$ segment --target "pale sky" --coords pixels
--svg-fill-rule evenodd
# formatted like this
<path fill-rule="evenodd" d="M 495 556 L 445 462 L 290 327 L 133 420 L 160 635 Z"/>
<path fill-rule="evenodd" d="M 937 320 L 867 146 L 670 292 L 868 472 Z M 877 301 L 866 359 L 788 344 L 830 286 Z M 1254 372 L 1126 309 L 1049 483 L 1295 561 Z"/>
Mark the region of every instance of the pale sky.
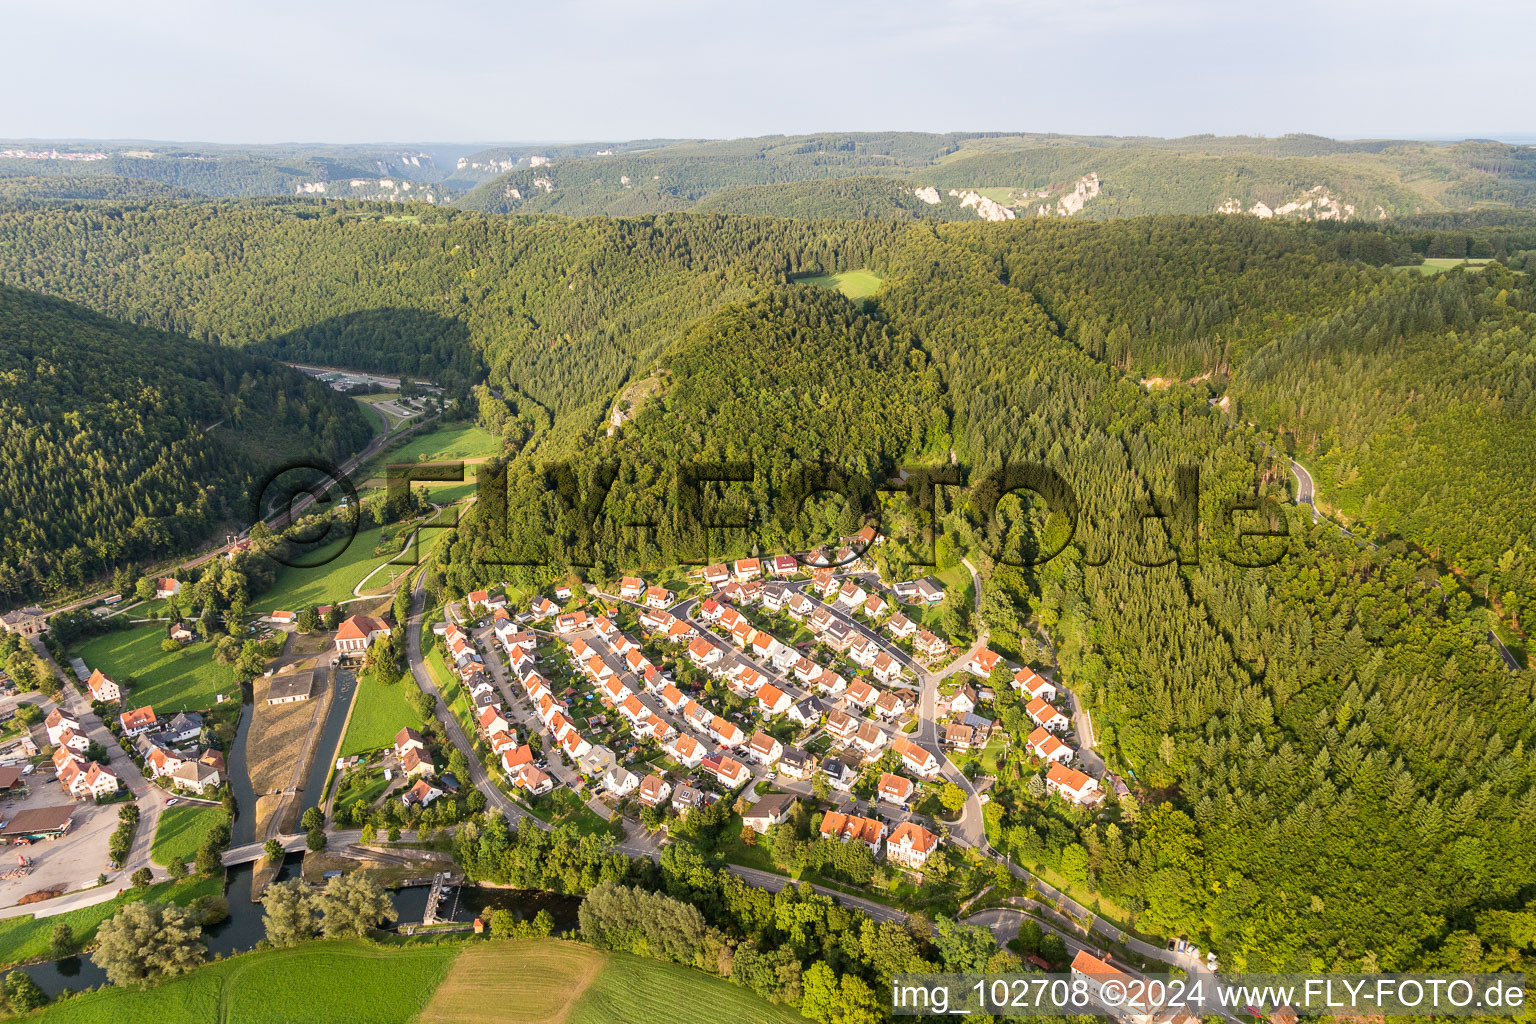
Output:
<path fill-rule="evenodd" d="M 119 138 L 224 142 L 447 142 L 749 136 L 839 130 L 987 130 L 1171 136 L 1204 132 L 1276 135 L 1297 130 L 1338 137 L 1530 137 L 1536 125 L 1528 91 L 1536 58 L 1536 2 L 1484 0 L 1467 9 L 1439 0 L 829 0 L 541 0 L 350 0 L 280 0 L 239 5 L 186 0 L 13 0 L 2 10 L 8 43 L 0 72 L 0 137 Z"/>

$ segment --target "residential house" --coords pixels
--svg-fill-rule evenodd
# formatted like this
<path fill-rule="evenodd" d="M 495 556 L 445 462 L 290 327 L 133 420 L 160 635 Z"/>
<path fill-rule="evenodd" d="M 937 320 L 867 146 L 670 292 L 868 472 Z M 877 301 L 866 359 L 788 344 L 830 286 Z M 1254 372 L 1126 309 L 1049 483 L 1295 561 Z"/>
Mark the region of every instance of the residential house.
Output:
<path fill-rule="evenodd" d="M 80 761 L 70 758 L 59 768 L 58 777 L 65 790 L 75 797 L 81 799 L 88 797 L 100 799 L 113 795 L 120 789 L 120 780 L 110 769 L 96 762 L 82 765 Z"/>
<path fill-rule="evenodd" d="M 144 757 L 145 765 L 151 776 L 156 778 L 170 776 L 183 764 L 184 760 L 179 754 L 167 748 L 155 744 L 151 744 L 148 754 Z"/>
<path fill-rule="evenodd" d="M 783 751 L 782 743 L 767 733 L 758 731 L 751 738 L 747 745 L 748 756 L 757 763 L 767 765 L 772 765 L 779 759 Z"/>
<path fill-rule="evenodd" d="M 517 744 L 503 749 L 500 755 L 501 764 L 504 771 L 509 777 L 516 777 L 525 767 L 533 765 L 536 760 L 531 746 L 527 744 Z"/>
<path fill-rule="evenodd" d="M 1036 724 L 1044 727 L 1053 732 L 1065 732 L 1070 724 L 1068 719 L 1055 708 L 1042 698 L 1035 698 L 1026 707 L 1026 713 Z"/>
<path fill-rule="evenodd" d="M 913 641 L 914 650 L 919 654 L 931 658 L 941 657 L 949 651 L 949 643 L 927 630 L 920 630 Z"/>
<path fill-rule="evenodd" d="M 858 776 L 857 770 L 843 759 L 839 757 L 828 755 L 820 763 L 820 770 L 834 790 L 845 792 L 850 791 Z"/>
<path fill-rule="evenodd" d="M 665 748 L 668 754 L 673 760 L 690 769 L 697 767 L 704 758 L 704 748 L 697 740 L 690 736 L 683 734 L 679 734 L 673 738 L 671 742 Z"/>
<path fill-rule="evenodd" d="M 195 712 L 179 712 L 162 727 L 162 734 L 166 740 L 173 743 L 182 744 L 194 742 L 200 738 L 204 725 L 202 714 Z"/>
<path fill-rule="evenodd" d="M 186 644 L 191 642 L 195 635 L 192 629 L 183 622 L 178 621 L 170 627 L 168 634 L 170 639 L 182 644 Z"/>
<path fill-rule="evenodd" d="M 802 780 L 810 778 L 816 767 L 816 763 L 814 757 L 804 750 L 793 746 L 784 746 L 776 766 L 780 775 L 793 779 Z"/>
<path fill-rule="evenodd" d="M 907 713 L 909 709 L 896 691 L 885 691 L 880 694 L 873 707 L 873 713 L 876 717 L 886 720 L 893 720 L 902 715 Z"/>
<path fill-rule="evenodd" d="M 877 594 L 872 594 L 867 596 L 863 604 L 863 612 L 872 620 L 876 620 L 887 612 L 890 606 L 884 598 Z"/>
<path fill-rule="evenodd" d="M 840 710 L 833 710 L 828 713 L 825 728 L 828 734 L 841 741 L 846 741 L 850 739 L 857 733 L 860 720 Z"/>
<path fill-rule="evenodd" d="M 589 621 L 589 617 L 586 611 L 582 610 L 574 613 L 562 615 L 556 619 L 555 632 L 563 635 L 578 631 L 587 627 Z"/>
<path fill-rule="evenodd" d="M 121 700 L 121 691 L 118 685 L 98 669 L 92 671 L 87 681 L 87 686 L 92 702 L 113 703 Z"/>
<path fill-rule="evenodd" d="M 719 664 L 722 658 L 722 651 L 701 637 L 690 642 L 688 649 L 688 655 L 691 662 L 697 667 L 704 668 Z"/>
<path fill-rule="evenodd" d="M 800 657 L 796 662 L 793 668 L 795 676 L 802 684 L 809 685 L 814 683 L 825 671 L 821 665 L 807 657 Z"/>
<path fill-rule="evenodd" d="M 965 668 L 974 675 L 984 679 L 989 678 L 992 672 L 1002 661 L 1001 656 L 988 648 L 983 648 L 966 661 Z"/>
<path fill-rule="evenodd" d="M 857 610 L 863 606 L 868 595 L 860 585 L 852 579 L 843 583 L 838 592 L 837 602 L 851 612 Z"/>
<path fill-rule="evenodd" d="M 556 615 L 559 611 L 559 606 L 541 595 L 534 599 L 530 608 L 530 614 L 535 621 Z"/>
<path fill-rule="evenodd" d="M 222 783 L 222 776 L 218 769 L 201 761 L 184 761 L 171 772 L 173 786 L 196 793 L 200 795 L 217 788 Z"/>
<path fill-rule="evenodd" d="M 686 784 L 679 784 L 674 791 L 672 799 L 672 807 L 679 815 L 686 816 L 691 810 L 704 806 L 710 802 L 707 794 L 696 788 Z"/>
<path fill-rule="evenodd" d="M 946 725 L 943 739 L 945 745 L 957 750 L 966 751 L 972 749 L 974 742 L 974 731 L 971 727 L 958 723 L 951 723 Z"/>
<path fill-rule="evenodd" d="M 50 711 L 45 720 L 45 728 L 49 745 L 57 747 L 62 745 L 61 737 L 65 731 L 79 733 L 81 726 L 78 720 L 65 714 L 60 708 L 56 707 Z"/>
<path fill-rule="evenodd" d="M 699 619 L 707 624 L 713 624 L 718 622 L 725 611 L 725 607 L 713 598 L 707 598 L 698 608 Z"/>
<path fill-rule="evenodd" d="M 904 766 L 926 780 L 938 777 L 940 769 L 940 761 L 932 752 L 903 736 L 899 736 L 892 740 L 892 747 L 901 755 Z"/>
<path fill-rule="evenodd" d="M 530 764 L 523 767 L 513 780 L 515 785 L 525 790 L 532 796 L 539 796 L 550 792 L 553 788 L 553 779 L 546 773 L 534 765 Z"/>
<path fill-rule="evenodd" d="M 766 833 L 769 828 L 785 822 L 796 803 L 795 797 L 788 794 L 769 794 L 760 798 L 745 811 L 742 816 L 743 824 L 760 834 Z"/>
<path fill-rule="evenodd" d="M 706 566 L 703 572 L 704 581 L 709 587 L 717 588 L 728 582 L 730 578 L 728 567 L 723 563 Z"/>
<path fill-rule="evenodd" d="M 966 686 L 950 696 L 941 698 L 938 705 L 938 712 L 941 717 L 953 714 L 963 715 L 974 711 L 977 705 L 976 693 L 970 686 Z"/>
<path fill-rule="evenodd" d="M 1015 673 L 1012 686 L 1030 699 L 1040 698 L 1048 702 L 1054 702 L 1058 695 L 1057 687 L 1052 682 L 1025 666 Z"/>
<path fill-rule="evenodd" d="M 760 577 L 762 573 L 761 559 L 756 557 L 736 560 L 734 567 L 734 577 L 741 582 L 746 582 Z"/>
<path fill-rule="evenodd" d="M 885 627 L 889 634 L 895 639 L 906 639 L 915 635 L 918 630 L 917 624 L 903 614 L 895 614 L 886 622 Z"/>
<path fill-rule="evenodd" d="M 1031 732 L 1026 741 L 1027 750 L 1034 756 L 1050 762 L 1066 764 L 1074 757 L 1074 750 L 1041 725 Z"/>
<path fill-rule="evenodd" d="M 424 779 L 419 779 L 401 798 L 403 804 L 408 807 L 414 805 L 418 805 L 424 808 L 443 795 L 443 791 L 432 785 Z"/>
<path fill-rule="evenodd" d="M 702 769 L 713 776 L 728 790 L 733 790 L 750 782 L 751 774 L 745 765 L 722 753 L 718 753 L 705 758 L 702 764 Z"/>
<path fill-rule="evenodd" d="M 883 652 L 877 642 L 873 639 L 855 635 L 849 646 L 849 654 L 852 660 L 862 668 L 872 668 Z"/>
<path fill-rule="evenodd" d="M 874 722 L 863 721 L 852 739 L 852 745 L 868 755 L 876 753 L 884 747 L 887 742 L 887 736 Z"/>
<path fill-rule="evenodd" d="M 640 623 L 643 629 L 652 634 L 663 634 L 673 625 L 675 618 L 670 612 L 652 609 L 646 612 L 641 616 Z"/>
<path fill-rule="evenodd" d="M 658 806 L 668 799 L 672 791 L 672 786 L 666 779 L 658 775 L 653 774 L 645 777 L 641 782 L 639 787 L 638 800 L 643 806 L 652 807 Z"/>
<path fill-rule="evenodd" d="M 645 581 L 638 577 L 623 577 L 620 583 L 619 594 L 620 599 L 633 601 L 639 598 L 646 588 Z"/>
<path fill-rule="evenodd" d="M 1088 805 L 1104 799 L 1097 780 L 1081 772 L 1059 763 L 1052 763 L 1047 772 L 1046 785 L 1048 792 L 1060 796 L 1077 805 Z"/>
<path fill-rule="evenodd" d="M 825 712 L 825 708 L 819 700 L 813 697 L 808 697 L 791 705 L 786 714 L 789 719 L 805 726 L 811 726 L 820 721 L 821 715 Z"/>
<path fill-rule="evenodd" d="M 623 798 L 638 788 L 640 781 L 635 774 L 620 766 L 614 766 L 605 773 L 602 779 L 602 786 L 609 792 L 619 798 Z"/>
<path fill-rule="evenodd" d="M 828 838 L 834 838 L 842 842 L 856 840 L 864 843 L 872 854 L 878 855 L 881 842 L 885 835 L 885 825 L 877 819 L 831 811 L 824 815 L 820 827 L 821 835 Z"/>
<path fill-rule="evenodd" d="M 156 588 L 155 595 L 157 599 L 165 599 L 173 597 L 180 593 L 182 585 L 180 581 L 174 578 L 167 577 L 156 580 Z"/>
<path fill-rule="evenodd" d="M 770 566 L 770 573 L 776 577 L 786 577 L 793 576 L 798 570 L 798 562 L 794 555 L 776 555 L 772 560 Z"/>
<path fill-rule="evenodd" d="M 660 693 L 660 699 L 664 707 L 670 712 L 679 712 L 687 702 L 688 698 L 675 685 L 668 683 L 662 689 Z"/>
<path fill-rule="evenodd" d="M 745 736 L 741 729 L 731 722 L 720 716 L 715 716 L 711 722 L 709 728 L 709 734 L 718 743 L 725 747 L 733 748 L 739 746 L 744 742 Z"/>
<path fill-rule="evenodd" d="M 645 591 L 644 602 L 649 609 L 663 609 L 672 602 L 674 595 L 672 591 L 660 586 L 651 586 Z"/>
<path fill-rule="evenodd" d="M 786 612 L 791 619 L 797 622 L 804 621 L 806 617 L 811 615 L 817 607 L 815 602 L 803 593 L 795 592 L 786 602 Z"/>
<path fill-rule="evenodd" d="M 403 727 L 394 738 L 393 748 L 396 757 L 403 760 L 407 751 L 414 749 L 419 752 L 425 752 L 426 744 L 422 734 L 410 727 Z"/>
<path fill-rule="evenodd" d="M 510 724 L 497 707 L 486 707 L 481 712 L 478 719 L 478 724 L 481 731 L 488 737 L 494 736 L 496 733 L 510 730 Z"/>
<path fill-rule="evenodd" d="M 468 606 L 471 613 L 473 613 L 477 610 L 489 610 L 489 593 L 485 590 L 478 590 L 468 593 L 467 598 Z"/>
<path fill-rule="evenodd" d="M 572 585 L 568 583 L 564 583 L 555 587 L 553 592 L 556 600 L 563 601 L 569 600 L 573 595 L 574 591 Z M 490 602 L 494 604 L 497 598 L 493 597 Z"/>
<path fill-rule="evenodd" d="M 155 729 L 157 725 L 157 718 L 152 706 L 145 706 L 124 712 L 118 716 L 118 720 L 123 736 L 130 738 Z"/>
<path fill-rule="evenodd" d="M 846 694 L 848 702 L 862 711 L 868 709 L 878 699 L 879 691 L 865 680 L 855 678 L 848 686 Z"/>
<path fill-rule="evenodd" d="M 435 765 L 425 751 L 412 748 L 407 750 L 400 760 L 400 766 L 403 775 L 408 778 L 414 776 L 435 774 Z"/>
<path fill-rule="evenodd" d="M 877 790 L 877 798 L 881 801 L 905 808 L 914 793 L 913 783 L 904 777 L 890 773 L 882 773 L 879 780 Z"/>
<path fill-rule="evenodd" d="M 761 687 L 758 693 L 759 708 L 765 716 L 772 717 L 785 713 L 791 708 L 792 701 L 788 694 L 772 684 L 768 684 Z"/>
<path fill-rule="evenodd" d="M 778 582 L 765 584 L 761 592 L 761 601 L 763 610 L 776 613 L 782 610 L 792 592 L 786 584 Z"/>
<path fill-rule="evenodd" d="M 916 596 L 921 602 L 931 605 L 938 604 L 944 600 L 944 592 L 929 579 L 925 578 L 916 582 Z"/>
<path fill-rule="evenodd" d="M 939 837 L 914 821 L 905 821 L 897 826 L 886 841 L 886 856 L 888 860 L 911 869 L 920 869 L 939 845 Z"/>
<path fill-rule="evenodd" d="M 847 688 L 847 681 L 840 673 L 828 670 L 816 677 L 815 684 L 817 691 L 829 697 L 835 698 Z"/>

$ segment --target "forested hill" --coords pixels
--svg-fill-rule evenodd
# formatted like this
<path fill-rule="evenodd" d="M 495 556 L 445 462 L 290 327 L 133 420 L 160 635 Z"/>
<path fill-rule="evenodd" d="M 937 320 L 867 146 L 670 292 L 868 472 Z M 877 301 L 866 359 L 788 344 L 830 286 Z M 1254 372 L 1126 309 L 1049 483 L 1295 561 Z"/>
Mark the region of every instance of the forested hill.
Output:
<path fill-rule="evenodd" d="M 1451 145 L 1389 140 L 1344 142 L 1312 136 L 1156 139 L 1050 135 L 855 133 L 684 142 L 547 156 L 535 165 L 524 161 L 458 199 L 458 206 L 485 211 L 625 216 L 696 208 L 775 215 L 849 218 L 883 216 L 965 219 L 1109 218 L 1161 214 L 1245 213 L 1256 216 L 1314 220 L 1366 220 L 1488 205 L 1536 207 L 1536 148 L 1484 142 Z"/>
<path fill-rule="evenodd" d="M 1486 510 L 1430 501 L 1416 514 L 1516 552 L 1498 578 L 1513 584 L 1529 557 L 1504 514 L 1529 515 L 1533 469 L 1504 456 L 1526 442 L 1509 416 L 1468 417 L 1469 407 L 1522 409 L 1530 345 L 1529 221 L 1331 226 L 1215 216 L 1006 225 L 795 220 L 696 214 L 582 221 L 296 200 L 282 203 L 83 204 L 0 210 L 0 277 L 146 324 L 333 364 L 365 355 L 393 373 L 435 364 L 508 441 L 508 530 L 479 510 L 437 551 L 432 582 L 551 581 L 570 562 L 592 563 L 597 575 L 701 555 L 674 484 L 685 461 L 751 462 L 753 481 L 687 501 L 741 515 L 750 530 L 713 541 L 777 551 L 817 537 L 792 513 L 809 482 L 797 463 L 884 476 L 903 466 L 968 469 L 968 486 L 932 489 L 944 535 L 930 550 L 946 570 L 965 551 L 985 574 L 980 614 L 1000 650 L 1034 652 L 1033 623 L 1052 635 L 1064 679 L 1091 710 L 1103 755 L 1138 793 L 1091 820 L 1031 795 L 1039 775 L 1016 760 L 999 772 L 988 816 L 992 841 L 1022 861 L 1070 874 L 1160 934 L 1188 934 L 1237 969 L 1496 968 L 1529 961 L 1531 878 L 1536 876 L 1536 674 L 1507 672 L 1487 640 L 1491 612 L 1482 587 L 1404 542 L 1369 548 L 1291 508 L 1268 508 L 1242 524 L 1289 529 L 1288 556 L 1266 569 L 1233 564 L 1273 550 L 1235 550 L 1227 502 L 1285 497 L 1289 474 L 1263 447 L 1316 422 L 1395 495 L 1414 481 L 1374 437 L 1397 428 L 1378 407 L 1408 394 L 1407 366 L 1460 416 L 1439 457 L 1408 463 L 1440 488 L 1486 472 L 1509 490 Z M 1026 570 L 995 556 L 1055 548 L 1064 524 L 1009 497 L 995 518 L 989 470 L 1032 462 L 1058 471 L 1081 500 L 1078 535 L 1059 558 Z M 1201 468 L 1199 564 L 1145 566 L 1167 553 L 1126 519 L 1170 495 L 1180 465 Z M 926 515 L 894 508 L 880 556 L 904 575 L 931 552 L 912 535 Z M 1436 280 L 1392 265 L 1460 247 L 1509 262 Z M 884 280 L 867 301 L 849 301 L 801 277 L 861 269 Z M 548 571 L 484 564 L 498 546 L 555 558 Z M 1210 360 L 1211 378 L 1162 388 L 1138 379 L 1157 365 L 1190 376 Z M 587 486 L 614 473 L 606 501 L 566 501 L 559 479 Z M 1437 361 L 1450 333 L 1487 367 L 1465 371 Z M 1338 384 L 1314 398 L 1300 381 L 1311 367 L 1344 367 Z M 943 614 L 958 637 L 978 627 L 959 600 Z M 543 472 L 554 458 L 571 459 L 569 476 Z M 847 516 L 818 511 L 823 535 Z M 1021 710 L 1003 709 L 1005 727 L 1020 732 Z M 630 417 L 607 434 L 610 407 Z"/>
<path fill-rule="evenodd" d="M 1111 767 L 1133 774 L 1137 794 L 1097 819 L 1065 812 L 1030 789 L 1037 770 L 1009 762 L 990 789 L 989 839 L 1015 857 L 1078 878 L 1158 935 L 1188 934 L 1234 969 L 1393 969 L 1434 964 L 1470 969 L 1529 962 L 1529 881 L 1536 869 L 1533 674 L 1509 675 L 1485 639 L 1485 616 L 1451 580 L 1438 589 L 1430 562 L 1401 546 L 1369 550 L 1294 509 L 1248 523 L 1290 530 L 1289 556 L 1264 569 L 1241 567 L 1223 529 L 1207 529 L 1197 567 L 1155 566 L 1164 549 L 1136 549 L 1123 515 L 1171 492 L 1177 466 L 1199 465 L 1203 514 L 1214 515 L 1232 499 L 1282 498 L 1288 484 L 1247 427 L 1229 424 L 1189 388 L 1149 392 L 1068 337 L 1031 293 L 1004 281 L 997 258 L 976 251 L 966 234 L 915 226 L 884 250 L 884 284 L 868 306 L 799 283 L 726 305 L 693 326 L 661 360 L 667 387 L 613 437 L 598 437 L 572 453 L 577 493 L 563 495 L 539 462 L 517 459 L 509 468 L 505 521 L 480 508 L 438 552 L 434 572 L 456 593 L 508 576 L 527 585 L 549 583 L 573 561 L 605 580 L 631 567 L 707 555 L 690 515 L 747 523 L 748 531 L 717 530 L 708 557 L 792 548 L 847 531 L 847 516 L 799 517 L 805 465 L 827 464 L 885 480 L 900 466 L 971 466 L 970 487 L 938 490 L 935 510 L 944 535 L 932 550 L 946 568 L 965 549 L 986 575 L 981 612 L 995 647 L 1028 650 L 1026 619 L 1036 615 L 1059 647 L 1062 676 L 1086 704 Z M 997 563 L 988 470 L 1037 461 L 1062 474 L 1083 504 L 1077 538 L 1061 557 L 1028 571 Z M 914 499 L 889 505 L 880 557 L 903 574 L 927 553 L 918 530 L 930 522 Z M 732 460 L 754 467 L 750 482 L 688 498 L 674 484 L 679 466 Z M 1003 505 L 1003 520 L 1034 523 L 1035 551 L 1058 535 L 1037 509 Z M 1030 729 L 1002 683 L 1004 726 L 1017 737 Z M 963 636 L 969 609 L 957 602 L 946 608 L 946 630 Z M 548 570 L 486 563 L 488 556 L 554 561 Z M 1383 280 L 1382 272 L 1340 267 L 1356 283 Z M 612 473 L 612 486 L 599 506 L 590 490 Z"/>
<path fill-rule="evenodd" d="M 180 551 L 206 538 L 217 524 L 247 517 L 256 480 L 285 458 L 316 454 L 336 462 L 365 445 L 371 430 L 356 404 L 296 371 L 250 354 L 114 321 L 67 302 L 0 286 L 0 487 L 6 510 L 0 517 L 0 606 L 67 590 L 117 566 Z"/>

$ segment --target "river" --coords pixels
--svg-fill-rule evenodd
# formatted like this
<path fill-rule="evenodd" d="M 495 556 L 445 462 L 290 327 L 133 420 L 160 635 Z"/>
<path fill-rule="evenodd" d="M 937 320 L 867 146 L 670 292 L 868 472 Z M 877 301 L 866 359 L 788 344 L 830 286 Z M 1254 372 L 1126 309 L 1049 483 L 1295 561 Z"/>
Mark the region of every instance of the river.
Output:
<path fill-rule="evenodd" d="M 439 920 L 469 922 L 486 909 L 510 909 L 521 919 L 528 919 L 545 909 L 554 917 L 556 933 L 576 929 L 579 898 L 533 890 L 489 888 L 472 885 L 450 887 L 439 909 Z M 230 918 L 203 930 L 209 954 L 227 956 L 253 949 L 264 936 L 263 908 L 250 900 L 252 864 L 229 869 L 226 876 L 226 894 L 230 907 Z M 85 955 L 23 967 L 50 997 L 66 989 L 77 991 L 106 985 L 105 973 Z M 420 885 L 394 890 L 391 895 L 398 922 L 419 922 L 423 918 L 430 886 Z M 299 876 L 303 854 L 289 854 L 275 880 L 280 881 Z"/>

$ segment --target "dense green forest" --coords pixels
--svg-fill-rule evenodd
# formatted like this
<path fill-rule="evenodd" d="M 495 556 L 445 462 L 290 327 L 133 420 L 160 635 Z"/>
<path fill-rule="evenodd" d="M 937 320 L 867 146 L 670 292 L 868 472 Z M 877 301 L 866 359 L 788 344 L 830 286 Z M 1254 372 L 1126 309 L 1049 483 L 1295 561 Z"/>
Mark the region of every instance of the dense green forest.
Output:
<path fill-rule="evenodd" d="M 486 500 L 437 551 L 432 580 L 457 590 L 503 578 L 535 583 L 580 562 L 598 574 L 704 556 L 701 519 L 745 524 L 716 531 L 708 552 L 809 543 L 797 501 L 844 475 L 886 479 L 902 466 L 956 474 L 967 486 L 926 487 L 919 473 L 887 546 L 922 551 L 911 530 L 937 525 L 936 557 L 947 566 L 964 550 L 985 572 L 981 614 L 1000 647 L 1031 651 L 1030 622 L 1055 641 L 1063 677 L 1092 710 L 1104 755 L 1139 794 L 1090 821 L 1038 799 L 1029 767 L 1014 759 L 1000 772 L 988 818 L 994 843 L 1025 863 L 1047 863 L 1127 908 L 1148 931 L 1191 934 L 1235 968 L 1496 967 L 1527 959 L 1536 795 L 1532 672 L 1508 673 L 1486 640 L 1489 612 L 1473 561 L 1493 559 L 1497 586 L 1528 594 L 1530 469 L 1513 457 L 1527 441 L 1531 302 L 1529 222 L 1509 216 L 1339 227 L 1218 216 L 1001 225 L 790 220 L 704 215 L 572 220 L 426 211 L 414 223 L 387 219 L 398 207 L 299 202 L 23 206 L 0 212 L 0 276 L 134 321 L 289 356 L 452 378 L 507 441 L 507 501 Z M 1279 440 L 1355 467 L 1324 493 L 1370 495 L 1373 525 L 1399 504 L 1401 540 L 1368 547 L 1286 505 L 1290 476 L 1263 445 Z M 1038 503 L 998 497 L 1024 463 L 1046 465 L 1070 485 L 1079 507 L 1076 533 L 1061 556 L 1032 567 L 999 561 L 1004 552 L 1052 550 L 1065 531 Z M 1180 466 L 1200 467 L 1199 534 L 1171 530 L 1182 564 L 1163 564 L 1160 532 L 1126 519 L 1167 501 Z M 1395 265 L 1456 248 L 1502 256 L 1510 264 L 1428 278 Z M 881 273 L 880 290 L 856 304 L 793 277 L 853 268 Z M 652 374 L 661 386 L 609 437 L 602 419 L 620 386 Z M 1259 569 L 1276 541 L 1234 541 L 1231 503 L 1261 504 L 1243 525 L 1289 531 L 1283 559 Z M 680 469 L 715 462 L 747 482 L 678 487 Z M 1440 456 L 1388 446 L 1443 429 Z M 1473 506 L 1457 489 L 1493 480 L 1501 490 Z M 533 556 L 553 568 L 489 564 Z"/>
<path fill-rule="evenodd" d="M 337 461 L 366 444 L 371 429 L 355 404 L 299 373 L 253 355 L 114 321 L 70 303 L 0 286 L 0 487 L 6 510 L 0 517 L 0 604 L 65 591 L 120 565 L 180 551 L 205 538 L 218 523 L 248 516 L 256 479 L 285 457 L 320 454 Z"/>

